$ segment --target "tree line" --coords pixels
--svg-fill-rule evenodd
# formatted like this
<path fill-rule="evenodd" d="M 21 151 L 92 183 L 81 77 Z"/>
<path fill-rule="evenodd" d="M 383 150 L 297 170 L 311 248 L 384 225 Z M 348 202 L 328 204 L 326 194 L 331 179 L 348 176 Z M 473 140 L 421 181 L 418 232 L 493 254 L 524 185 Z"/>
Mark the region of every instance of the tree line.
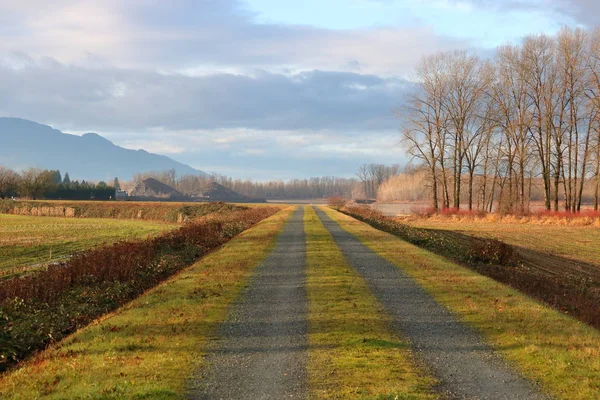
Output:
<path fill-rule="evenodd" d="M 44 170 L 37 168 L 31 168 L 18 172 L 6 167 L 0 166 L 0 199 L 9 198 L 19 196 L 34 199 L 41 199 L 96 200 L 109 200 L 115 197 L 115 186 L 110 186 L 105 182 L 91 183 L 84 180 L 80 182 L 77 180 L 71 181 L 68 172 L 63 177 L 59 170 Z"/>
<path fill-rule="evenodd" d="M 224 175 L 214 174 L 208 176 L 186 175 L 177 178 L 175 170 L 153 171 L 135 174 L 134 179 L 135 184 L 147 178 L 153 178 L 172 187 L 185 194 L 192 195 L 197 195 L 213 183 L 217 183 L 244 196 L 260 199 L 301 199 L 322 198 L 339 196 L 349 198 L 351 197 L 357 181 L 353 179 L 332 177 L 317 177 L 306 179 L 292 179 L 287 181 L 277 180 L 262 182 L 246 179 L 235 179 Z"/>
<path fill-rule="evenodd" d="M 466 199 L 469 209 L 492 210 L 495 204 L 504 212 L 525 212 L 529 205 L 533 185 L 541 185 L 544 207 L 548 210 L 581 211 L 584 185 L 593 184 L 594 208 L 598 209 L 600 181 L 600 28 L 591 32 L 581 29 L 563 28 L 556 36 L 538 35 L 526 37 L 521 45 L 506 45 L 497 48 L 494 58 L 488 61 L 466 51 L 442 52 L 425 56 L 416 69 L 416 88 L 399 114 L 403 121 L 403 140 L 408 152 L 427 169 L 434 208 L 461 208 L 461 199 Z"/>
<path fill-rule="evenodd" d="M 153 178 L 174 188 L 183 194 L 196 195 L 214 182 L 245 196 L 254 198 L 273 199 L 314 199 L 336 197 L 341 197 L 349 199 L 375 199 L 380 186 L 392 177 L 398 175 L 403 169 L 398 165 L 387 165 L 372 163 L 360 165 L 356 173 L 356 178 L 345 178 L 325 176 L 302 179 L 259 181 L 248 179 L 235 179 L 224 175 L 214 174 L 208 176 L 186 175 L 178 177 L 175 170 L 153 171 L 135 174 L 133 181 L 127 186 L 131 187 L 147 178 Z"/>

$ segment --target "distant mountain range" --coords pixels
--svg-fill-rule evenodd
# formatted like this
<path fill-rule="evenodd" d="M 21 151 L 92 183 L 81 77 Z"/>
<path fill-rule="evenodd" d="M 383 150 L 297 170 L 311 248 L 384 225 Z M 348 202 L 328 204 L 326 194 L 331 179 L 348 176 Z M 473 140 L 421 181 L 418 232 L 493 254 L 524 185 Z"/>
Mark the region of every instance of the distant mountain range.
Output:
<path fill-rule="evenodd" d="M 103 181 L 111 182 L 116 176 L 121 180 L 131 180 L 135 173 L 142 172 L 175 169 L 178 176 L 191 174 L 196 175 L 206 175 L 206 173 L 176 161 L 168 157 L 147 152 L 143 150 L 131 150 L 120 147 L 99 135 L 94 133 L 87 133 L 81 136 L 66 134 L 47 126 L 23 119 L 11 118 L 0 118 L 0 164 L 13 169 L 19 170 L 31 167 L 36 167 L 44 169 L 59 170 L 64 175 L 67 171 L 72 179 Z"/>

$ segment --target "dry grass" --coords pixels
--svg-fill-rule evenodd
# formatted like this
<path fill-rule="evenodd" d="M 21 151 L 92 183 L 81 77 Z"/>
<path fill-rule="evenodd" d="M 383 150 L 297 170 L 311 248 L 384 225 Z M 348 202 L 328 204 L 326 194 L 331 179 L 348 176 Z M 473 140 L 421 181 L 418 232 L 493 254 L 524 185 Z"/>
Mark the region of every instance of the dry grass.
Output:
<path fill-rule="evenodd" d="M 531 220 L 532 217 L 500 216 L 492 214 L 481 218 L 467 218 L 456 216 L 443 217 L 437 216 L 426 218 L 399 218 L 400 221 L 416 227 L 454 231 L 499 240 L 515 246 L 523 247 L 571 259 L 600 265 L 600 229 L 594 225 L 582 225 L 583 221 L 564 220 L 562 225 L 559 220 L 548 217 Z"/>
<path fill-rule="evenodd" d="M 307 236 L 307 289 L 309 300 L 309 380 L 310 398 L 333 399 L 352 398 L 427 399 L 434 398 L 432 387 L 436 381 L 415 365 L 407 341 L 390 332 L 390 319 L 367 287 L 366 283 L 348 264 L 329 233 L 322 224 L 311 207 L 306 207 L 304 222 Z"/>
<path fill-rule="evenodd" d="M 285 209 L 237 237 L 217 251 L 110 315 L 71 336 L 56 347 L 42 353 L 18 369 L 6 374 L 0 378 L 0 397 L 4 399 L 76 399 L 80 398 L 103 399 L 147 398 L 152 399 L 184 399 L 186 380 L 195 369 L 202 367 L 202 357 L 210 340 L 217 334 L 217 325 L 226 318 L 229 307 L 240 292 L 253 270 L 269 252 L 277 235 L 293 209 Z"/>
<path fill-rule="evenodd" d="M 404 222 L 461 222 L 484 223 L 511 224 L 519 224 L 569 226 L 587 226 L 600 227 L 600 215 L 596 212 L 591 211 L 579 213 L 547 212 L 543 212 L 525 215 L 513 215 L 511 214 L 503 215 L 495 213 L 482 213 L 474 211 L 461 210 L 454 212 L 445 210 L 440 213 L 431 213 L 431 215 L 421 215 L 417 214 L 406 216 L 398 217 L 398 219 Z"/>
<path fill-rule="evenodd" d="M 57 217 L 131 219 L 176 222 L 184 222 L 211 213 L 225 211 L 230 211 L 246 207 L 220 202 L 211 203 L 193 202 L 140 202 L 118 201 L 65 201 L 61 200 L 51 201 L 22 201 L 0 200 L 0 213 L 34 216 L 50 216 Z"/>
<path fill-rule="evenodd" d="M 327 213 L 342 224 L 345 229 L 359 237 L 363 243 L 410 274 L 442 304 L 456 314 L 459 319 L 475 327 L 517 370 L 538 383 L 554 397 L 564 399 L 589 399 L 600 398 L 600 332 L 527 297 L 519 292 L 403 241 L 394 236 L 377 230 L 348 216 L 326 209 Z"/>

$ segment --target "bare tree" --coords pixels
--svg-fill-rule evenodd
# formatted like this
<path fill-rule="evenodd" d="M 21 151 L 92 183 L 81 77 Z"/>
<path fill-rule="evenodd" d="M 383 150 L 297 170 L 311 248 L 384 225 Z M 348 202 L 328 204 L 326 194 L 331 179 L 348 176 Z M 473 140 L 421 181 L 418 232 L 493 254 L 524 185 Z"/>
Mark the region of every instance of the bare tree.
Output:
<path fill-rule="evenodd" d="M 20 180 L 20 176 L 16 172 L 11 169 L 1 166 L 0 167 L 0 198 L 3 199 L 17 192 L 18 187 Z"/>
<path fill-rule="evenodd" d="M 35 199 L 42 196 L 42 195 L 53 187 L 54 183 L 53 184 L 54 175 L 53 171 L 43 170 L 36 168 L 30 168 L 23 171 L 19 187 L 20 193 L 24 196 Z"/>
<path fill-rule="evenodd" d="M 461 195 L 461 185 L 467 145 L 477 135 L 478 127 L 481 123 L 478 106 L 486 94 L 489 77 L 487 66 L 476 56 L 463 51 L 451 52 L 446 57 L 448 86 L 443 103 L 449 122 L 449 126 L 453 140 L 453 169 L 454 173 L 453 180 L 454 187 L 453 196 L 453 208 L 460 209 Z"/>
<path fill-rule="evenodd" d="M 432 193 L 434 205 L 439 207 L 439 186 L 441 182 L 444 208 L 450 206 L 448 186 L 452 185 L 452 205 L 457 208 L 466 200 L 472 210 L 476 191 L 478 208 L 492 209 L 495 200 L 501 210 L 526 212 L 531 201 L 532 192 L 543 186 L 544 208 L 558 210 L 561 196 L 567 211 L 576 212 L 581 210 L 586 183 L 595 178 L 595 193 L 600 190 L 600 29 L 590 34 L 582 29 L 564 28 L 556 36 L 536 35 L 525 38 L 520 46 L 499 46 L 493 62 L 484 62 L 468 52 L 438 53 L 423 58 L 416 71 L 418 91 L 408 99 L 406 108 L 401 114 L 403 118 L 403 140 L 409 153 L 427 169 L 434 189 Z M 464 194 L 464 183 L 468 181 L 468 192 Z"/>

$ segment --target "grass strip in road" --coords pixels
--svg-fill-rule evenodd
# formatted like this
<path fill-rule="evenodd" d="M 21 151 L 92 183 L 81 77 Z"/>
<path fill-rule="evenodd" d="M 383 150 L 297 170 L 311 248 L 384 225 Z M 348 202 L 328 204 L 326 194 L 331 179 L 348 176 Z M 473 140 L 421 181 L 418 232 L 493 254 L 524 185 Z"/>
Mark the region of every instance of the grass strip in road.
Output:
<path fill-rule="evenodd" d="M 350 267 L 329 233 L 319 220 L 312 207 L 306 207 L 304 220 L 307 239 L 307 291 L 309 299 L 309 398 L 330 399 L 344 398 L 379 399 L 435 399 L 432 388 L 436 381 L 415 364 L 407 342 L 391 332 L 391 321 L 368 288 L 365 281 Z"/>
<path fill-rule="evenodd" d="M 542 388 L 556 398 L 569 399 L 585 399 L 600 398 L 600 332 L 572 318 L 531 299 L 517 291 L 406 242 L 392 235 L 375 229 L 366 224 L 323 206 L 324 211 L 347 231 L 357 236 L 362 242 L 380 255 L 401 268 L 415 279 L 441 303 L 457 315 L 459 319 L 471 325 L 484 335 L 493 347 L 521 373 L 540 384 Z"/>
<path fill-rule="evenodd" d="M 74 334 L 54 347 L 30 360 L 20 368 L 6 374 L 0 378 L 0 398 L 7 399 L 47 398 L 52 399 L 133 399 L 184 399 L 186 381 L 194 370 L 202 366 L 202 358 L 211 338 L 216 337 L 218 324 L 226 319 L 230 305 L 238 296 L 254 269 L 270 252 L 277 236 L 293 209 L 288 208 L 261 222 L 193 265 L 102 320 Z"/>

